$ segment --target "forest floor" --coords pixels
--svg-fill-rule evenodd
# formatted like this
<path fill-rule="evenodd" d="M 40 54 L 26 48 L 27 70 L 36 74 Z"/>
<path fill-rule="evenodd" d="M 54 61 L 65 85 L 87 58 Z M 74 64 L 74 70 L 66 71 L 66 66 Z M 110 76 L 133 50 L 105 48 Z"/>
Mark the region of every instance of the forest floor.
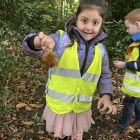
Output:
<path fill-rule="evenodd" d="M 32 60 L 25 59 L 26 63 L 21 63 L 15 67 L 15 63 L 12 68 L 14 70 L 11 76 L 14 76 L 6 80 L 1 79 L 3 86 L 6 82 L 6 90 L 13 94 L 7 95 L 4 89 L 5 93 L 0 93 L 1 96 L 0 101 L 0 140 L 53 140 L 53 134 L 48 134 L 45 130 L 45 122 L 41 118 L 45 104 L 45 97 L 44 93 L 45 85 L 45 80 L 39 79 L 41 74 L 44 77 L 40 77 L 46 79 L 44 75 L 44 71 L 42 69 L 37 63 L 35 66 L 33 64 L 39 62 Z M 129 132 L 124 134 L 120 134 L 118 135 L 113 133 L 112 129 L 113 125 L 118 118 L 120 114 L 122 107 L 122 101 L 124 97 L 120 90 L 120 86 L 122 81 L 122 79 L 124 72 L 116 69 L 111 65 L 111 71 L 113 84 L 113 88 L 115 96 L 113 103 L 117 106 L 118 110 L 118 115 L 110 115 L 104 114 L 98 111 L 96 107 L 99 97 L 98 95 L 95 95 L 93 104 L 92 108 L 93 114 L 93 118 L 95 122 L 92 126 L 89 133 L 84 134 L 85 140 L 140 140 L 140 129 L 136 130 L 131 127 L 129 128 Z M 25 57 L 20 48 L 20 54 L 18 55 L 18 59 L 16 59 L 18 63 L 23 61 Z M 25 70 L 31 70 L 31 72 L 25 75 L 25 71 L 21 72 L 21 68 L 28 68 Z M 18 53 L 13 52 L 13 48 L 12 53 L 16 58 Z M 39 78 L 34 76 L 38 73 Z M 40 74 L 38 71 L 43 71 L 43 73 Z M 5 75 L 0 74 L 4 78 Z M 25 67 L 21 66 L 26 65 Z M 29 63 L 31 64 L 29 67 Z M 18 71 L 20 68 L 20 72 Z M 7 75 L 9 74 L 7 71 Z M 10 53 L 11 56 L 11 51 Z"/>

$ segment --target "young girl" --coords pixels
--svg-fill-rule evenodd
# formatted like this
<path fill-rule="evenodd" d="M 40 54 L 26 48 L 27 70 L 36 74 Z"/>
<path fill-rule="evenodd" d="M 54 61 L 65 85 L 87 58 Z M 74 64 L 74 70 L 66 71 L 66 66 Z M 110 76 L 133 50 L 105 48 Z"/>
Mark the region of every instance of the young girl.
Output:
<path fill-rule="evenodd" d="M 74 17 L 67 22 L 66 27 L 66 31 L 59 30 L 54 34 L 48 36 L 43 33 L 35 34 L 30 34 L 24 39 L 23 46 L 26 53 L 37 57 L 41 57 L 46 52 L 51 51 L 51 50 L 55 52 L 59 61 L 57 66 L 50 69 L 50 74 L 47 85 L 46 90 L 46 106 L 44 110 L 43 117 L 46 122 L 46 130 L 49 132 L 53 132 L 55 137 L 58 139 L 67 139 L 70 135 L 72 140 L 82 140 L 83 132 L 87 132 L 90 128 L 91 124 L 93 121 L 91 115 L 91 106 L 96 88 L 98 88 L 100 93 L 101 98 L 98 103 L 98 108 L 102 111 L 107 111 L 107 113 L 116 114 L 116 108 L 112 105 L 111 100 L 112 96 L 113 96 L 111 79 L 110 78 L 110 73 L 108 61 L 107 53 L 104 47 L 100 42 L 106 38 L 106 35 L 101 29 L 103 23 L 104 15 L 104 11 L 101 6 L 94 3 L 81 3 L 78 8 L 76 13 Z"/>

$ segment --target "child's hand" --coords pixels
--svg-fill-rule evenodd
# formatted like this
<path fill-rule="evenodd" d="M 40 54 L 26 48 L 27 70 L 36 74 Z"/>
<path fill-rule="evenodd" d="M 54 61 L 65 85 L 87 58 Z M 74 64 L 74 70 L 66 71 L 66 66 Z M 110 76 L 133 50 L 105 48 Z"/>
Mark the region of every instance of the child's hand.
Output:
<path fill-rule="evenodd" d="M 113 61 L 113 63 L 115 66 L 116 67 L 120 69 L 125 68 L 125 62 L 121 61 Z"/>
<path fill-rule="evenodd" d="M 55 45 L 55 41 L 53 39 L 46 35 L 42 32 L 40 32 L 38 36 L 36 36 L 34 40 L 34 44 L 35 48 L 40 48 L 38 49 L 42 48 L 45 52 L 47 51 L 51 52 L 49 51 L 52 51 Z"/>
<path fill-rule="evenodd" d="M 117 113 L 117 110 L 115 106 L 113 106 L 110 100 L 110 99 L 109 95 L 103 95 L 98 102 L 98 109 L 101 111 L 105 111 L 103 112 L 108 111 L 105 113 L 110 114 L 108 113 L 115 114 Z"/>
<path fill-rule="evenodd" d="M 55 45 L 55 41 L 53 39 L 46 35 L 42 32 L 40 32 L 39 35 L 40 40 L 41 39 L 40 45 L 41 43 L 41 48 L 45 51 L 52 51 Z"/>
<path fill-rule="evenodd" d="M 55 45 L 55 41 L 50 37 L 46 35 L 42 32 L 40 32 L 39 35 L 40 41 L 40 45 L 43 50 L 44 50 L 44 54 L 42 56 L 42 61 L 45 62 L 46 67 L 48 70 L 49 67 L 53 67 L 57 66 L 58 62 L 58 60 L 56 56 L 55 52 L 52 51 Z"/>

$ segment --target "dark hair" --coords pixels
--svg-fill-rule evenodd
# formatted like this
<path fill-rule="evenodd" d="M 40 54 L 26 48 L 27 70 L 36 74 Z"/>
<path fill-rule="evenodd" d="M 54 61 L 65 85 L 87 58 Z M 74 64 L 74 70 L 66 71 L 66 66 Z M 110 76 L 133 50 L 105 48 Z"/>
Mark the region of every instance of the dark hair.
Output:
<path fill-rule="evenodd" d="M 81 0 L 80 4 L 77 10 L 75 15 L 71 17 L 67 23 L 66 27 L 68 28 L 66 29 L 70 38 L 72 42 L 74 41 L 74 37 L 73 35 L 74 31 L 73 30 L 73 26 L 76 26 L 76 21 L 79 15 L 83 10 L 88 9 L 92 9 L 90 10 L 94 9 L 98 10 L 100 15 L 104 20 L 105 18 L 105 1 L 103 0 Z"/>

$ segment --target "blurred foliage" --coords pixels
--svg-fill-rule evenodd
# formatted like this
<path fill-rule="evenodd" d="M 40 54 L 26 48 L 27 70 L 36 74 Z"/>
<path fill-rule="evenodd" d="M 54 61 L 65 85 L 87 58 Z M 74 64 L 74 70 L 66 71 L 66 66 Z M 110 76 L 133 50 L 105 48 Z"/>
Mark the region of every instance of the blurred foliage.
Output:
<path fill-rule="evenodd" d="M 34 32 L 43 31 L 47 33 L 49 33 L 55 31 L 59 29 L 63 29 L 64 27 L 64 21 L 71 15 L 75 12 L 75 8 L 77 7 L 78 3 L 73 0 L 46 0 L 17 0 L 19 1 L 13 0 L 9 0 L 11 1 L 6 0 L 2 0 L 0 7 L 0 34 L 0 42 L 8 38 L 13 37 L 17 38 L 17 40 L 22 40 L 25 35 L 30 32 Z"/>
<path fill-rule="evenodd" d="M 106 0 L 106 1 L 108 4 L 108 11 L 109 9 L 108 13 L 109 11 L 108 15 L 109 15 L 108 19 L 111 20 L 109 19 L 117 20 L 117 21 L 121 19 L 124 19 L 124 16 L 132 10 L 138 8 L 140 8 L 140 1 L 138 0 L 114 0 L 116 1 L 112 0 Z"/>
<path fill-rule="evenodd" d="M 104 42 L 107 48 L 107 50 L 109 54 L 110 60 L 112 61 L 116 59 L 117 59 L 121 60 L 120 59 L 124 60 L 125 51 L 129 44 L 129 37 L 125 31 L 125 29 L 124 24 L 122 20 L 117 21 L 113 20 L 114 21 L 109 21 L 105 22 L 104 26 L 104 30 L 107 34 L 108 36 L 106 40 Z"/>

